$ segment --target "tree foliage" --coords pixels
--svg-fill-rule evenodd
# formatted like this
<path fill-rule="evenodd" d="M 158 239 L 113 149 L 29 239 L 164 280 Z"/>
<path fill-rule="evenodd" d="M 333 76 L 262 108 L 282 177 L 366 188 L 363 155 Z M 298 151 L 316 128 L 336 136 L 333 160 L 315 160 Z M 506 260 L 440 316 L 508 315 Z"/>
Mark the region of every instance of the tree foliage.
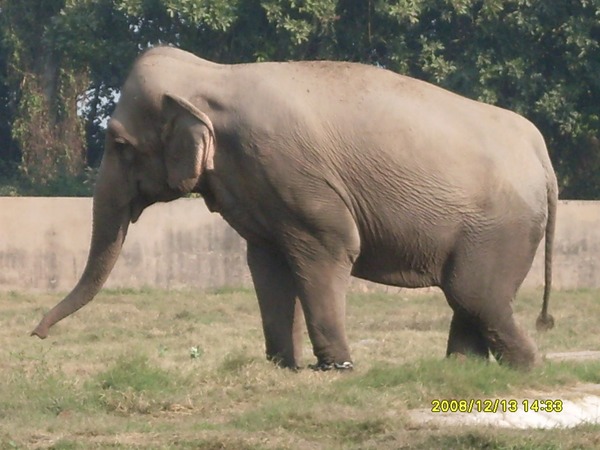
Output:
<path fill-rule="evenodd" d="M 0 173 L 12 161 L 19 165 L 21 177 L 40 187 L 61 176 L 81 175 L 84 165 L 97 166 L 102 152 L 103 128 L 131 62 L 142 49 L 159 44 L 176 45 L 206 58 L 225 63 L 274 60 L 333 59 L 375 64 L 438 84 L 461 94 L 516 111 L 533 121 L 545 135 L 559 178 L 563 198 L 600 198 L 600 76 L 600 0 L 401 0 L 44 0 L 0 0 Z"/>
<path fill-rule="evenodd" d="M 76 176 L 83 168 L 83 129 L 77 115 L 76 97 L 87 85 L 86 73 L 74 71 L 69 61 L 56 55 L 46 36 L 44 24 L 60 11 L 61 1 L 46 1 L 43 8 L 29 1 L 18 2 L 4 1 L 1 5 L 3 11 L 1 15 L 4 64 L 4 79 L 9 111 L 10 135 L 7 140 L 17 145 L 20 151 L 20 171 L 33 183 L 45 185 L 62 176 Z"/>

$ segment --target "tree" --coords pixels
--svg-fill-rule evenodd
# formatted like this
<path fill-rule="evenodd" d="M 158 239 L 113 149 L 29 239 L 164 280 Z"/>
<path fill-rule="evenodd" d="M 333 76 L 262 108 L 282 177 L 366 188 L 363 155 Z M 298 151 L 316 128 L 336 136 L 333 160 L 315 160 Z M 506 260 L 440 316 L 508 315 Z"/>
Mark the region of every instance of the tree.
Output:
<path fill-rule="evenodd" d="M 46 24 L 59 13 L 64 2 L 60 0 L 47 1 L 42 4 L 32 0 L 14 1 L 5 0 L 2 4 L 1 24 L 5 70 L 4 87 L 14 94 L 7 99 L 5 112 L 10 112 L 11 139 L 19 146 L 21 162 L 19 168 L 30 182 L 45 185 L 62 176 L 73 176 L 83 169 L 83 135 L 82 122 L 77 118 L 76 98 L 87 83 L 86 73 L 73 71 L 69 66 L 59 59 L 46 39 Z"/>
<path fill-rule="evenodd" d="M 142 47 L 133 30 L 144 26 L 146 20 L 138 17 L 131 17 L 120 7 L 121 3 L 110 0 L 67 0 L 59 14 L 52 18 L 46 29 L 47 36 L 55 54 L 75 71 L 79 73 L 87 73 L 88 83 L 79 93 L 79 111 L 85 124 L 85 132 L 87 152 L 86 157 L 88 165 L 95 167 L 99 164 L 102 153 L 105 121 L 112 111 L 119 87 L 122 83 L 130 64 Z M 149 43 L 157 39 L 149 38 Z"/>
<path fill-rule="evenodd" d="M 11 118 L 10 111 L 13 98 L 8 84 L 7 63 L 8 57 L 4 47 L 0 46 L 0 177 L 5 177 L 9 172 L 11 163 L 15 164 L 18 160 L 19 155 L 12 137 L 11 126 Z"/>

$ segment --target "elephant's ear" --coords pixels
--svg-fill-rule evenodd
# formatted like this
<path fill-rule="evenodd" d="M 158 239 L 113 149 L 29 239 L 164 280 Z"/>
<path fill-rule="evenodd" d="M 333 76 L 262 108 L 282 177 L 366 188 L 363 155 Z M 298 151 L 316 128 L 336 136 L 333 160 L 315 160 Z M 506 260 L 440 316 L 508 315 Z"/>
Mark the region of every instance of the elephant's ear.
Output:
<path fill-rule="evenodd" d="M 200 176 L 204 171 L 214 169 L 214 155 L 215 137 L 212 123 L 208 117 L 187 100 L 171 94 L 165 94 L 163 100 L 164 127 L 162 131 L 162 139 L 165 150 L 165 161 L 169 186 L 184 193 L 190 192 L 197 185 Z"/>

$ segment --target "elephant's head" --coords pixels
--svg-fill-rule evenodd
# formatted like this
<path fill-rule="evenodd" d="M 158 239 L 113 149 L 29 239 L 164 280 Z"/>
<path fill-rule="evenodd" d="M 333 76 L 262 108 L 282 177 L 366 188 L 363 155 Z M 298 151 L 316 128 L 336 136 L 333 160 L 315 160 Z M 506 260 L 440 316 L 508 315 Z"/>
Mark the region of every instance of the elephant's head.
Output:
<path fill-rule="evenodd" d="M 93 202 L 93 230 L 88 259 L 81 278 L 73 290 L 44 317 L 31 334 L 43 338 L 47 336 L 49 328 L 57 322 L 81 308 L 94 298 L 108 277 L 120 253 L 130 222 L 135 222 L 146 207 L 156 202 L 173 200 L 194 190 L 205 171 L 212 168 L 215 136 L 211 120 L 189 101 L 179 95 L 170 94 L 157 82 L 152 83 L 148 73 L 140 73 L 145 65 L 138 65 L 138 69 L 133 71 L 124 87 L 116 109 L 108 125 L 104 153 L 95 188 Z"/>

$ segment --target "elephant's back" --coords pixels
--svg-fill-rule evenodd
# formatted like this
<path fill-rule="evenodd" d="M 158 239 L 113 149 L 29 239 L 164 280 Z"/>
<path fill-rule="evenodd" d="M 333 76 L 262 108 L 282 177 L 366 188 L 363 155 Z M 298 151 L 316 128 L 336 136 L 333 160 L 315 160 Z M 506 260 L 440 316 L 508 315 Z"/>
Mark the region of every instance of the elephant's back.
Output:
<path fill-rule="evenodd" d="M 485 213 L 509 197 L 519 198 L 531 208 L 537 208 L 545 192 L 546 168 L 539 158 L 545 151 L 543 140 L 535 127 L 524 118 L 507 110 L 468 99 L 433 85 L 380 68 L 357 63 L 319 62 L 269 63 L 232 66 L 233 74 L 244 80 L 243 92 L 251 92 L 251 98 L 243 105 L 244 113 L 240 115 L 250 121 L 244 128 L 252 131 L 252 139 L 262 138 L 268 152 L 279 152 L 293 163 L 318 173 L 326 169 L 350 192 L 356 192 L 357 209 L 359 202 L 396 212 L 422 209 L 426 197 L 429 208 L 463 217 L 466 212 Z"/>

